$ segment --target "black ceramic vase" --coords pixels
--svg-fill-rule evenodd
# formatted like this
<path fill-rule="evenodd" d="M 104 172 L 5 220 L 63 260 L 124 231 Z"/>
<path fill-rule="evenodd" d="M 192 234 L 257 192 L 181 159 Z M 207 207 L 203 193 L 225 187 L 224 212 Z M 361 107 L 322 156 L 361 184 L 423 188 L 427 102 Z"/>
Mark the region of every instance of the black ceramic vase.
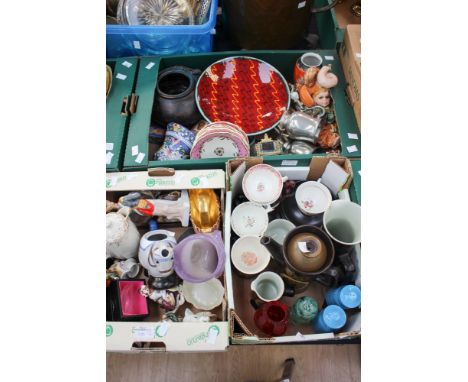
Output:
<path fill-rule="evenodd" d="M 201 115 L 196 104 L 195 95 L 196 84 L 201 72 L 199 69 L 193 69 L 183 66 L 175 66 L 164 69 L 159 73 L 154 108 L 154 121 L 164 128 L 170 122 L 175 122 L 189 128 L 194 125 L 202 119 Z"/>

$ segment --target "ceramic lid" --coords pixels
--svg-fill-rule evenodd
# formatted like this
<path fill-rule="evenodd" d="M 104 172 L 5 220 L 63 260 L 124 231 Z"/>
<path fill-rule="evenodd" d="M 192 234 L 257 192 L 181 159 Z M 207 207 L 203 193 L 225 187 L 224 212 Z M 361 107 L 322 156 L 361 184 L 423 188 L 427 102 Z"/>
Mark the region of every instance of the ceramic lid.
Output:
<path fill-rule="evenodd" d="M 256 135 L 267 131 L 276 126 L 284 113 L 289 108 L 290 100 L 289 89 L 285 80 L 279 71 L 266 62 L 255 58 L 241 56 L 237 57 L 230 57 L 216 62 L 207 68 L 199 78 L 196 91 L 196 101 L 201 114 L 210 122 L 221 121 L 228 121 L 240 126 L 247 135 Z"/>

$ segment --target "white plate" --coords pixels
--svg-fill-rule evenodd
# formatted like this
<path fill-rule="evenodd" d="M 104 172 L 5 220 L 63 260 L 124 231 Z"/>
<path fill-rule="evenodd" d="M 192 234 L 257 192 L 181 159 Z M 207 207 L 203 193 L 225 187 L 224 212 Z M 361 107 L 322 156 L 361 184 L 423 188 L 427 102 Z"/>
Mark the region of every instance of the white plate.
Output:
<path fill-rule="evenodd" d="M 250 202 L 246 202 L 237 206 L 232 213 L 231 218 L 231 226 L 233 230 L 239 237 L 248 236 L 262 236 L 266 230 L 268 225 L 268 214 L 265 208 L 260 205 Z"/>

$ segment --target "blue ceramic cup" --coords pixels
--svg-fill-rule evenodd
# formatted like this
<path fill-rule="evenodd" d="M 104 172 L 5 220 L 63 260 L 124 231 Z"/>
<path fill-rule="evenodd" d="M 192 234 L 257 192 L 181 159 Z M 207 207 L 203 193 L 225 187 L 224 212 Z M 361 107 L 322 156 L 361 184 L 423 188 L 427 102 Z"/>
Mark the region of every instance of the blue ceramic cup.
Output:
<path fill-rule="evenodd" d="M 357 308 L 361 303 L 361 291 L 357 286 L 353 285 L 346 285 L 341 287 L 335 288 L 328 291 L 325 298 L 328 305 L 337 305 L 344 309 L 350 309 Z"/>
<path fill-rule="evenodd" d="M 318 313 L 318 314 L 313 322 L 313 325 L 317 333 L 325 333 L 336 332 L 342 328 L 343 328 L 346 322 L 346 314 L 344 310 L 340 307 L 336 305 L 329 305 Z"/>
<path fill-rule="evenodd" d="M 156 152 L 155 157 L 158 160 L 175 160 L 188 158 L 195 139 L 195 134 L 190 130 L 179 124 L 171 122 L 167 126 L 164 142 L 158 151 Z"/>

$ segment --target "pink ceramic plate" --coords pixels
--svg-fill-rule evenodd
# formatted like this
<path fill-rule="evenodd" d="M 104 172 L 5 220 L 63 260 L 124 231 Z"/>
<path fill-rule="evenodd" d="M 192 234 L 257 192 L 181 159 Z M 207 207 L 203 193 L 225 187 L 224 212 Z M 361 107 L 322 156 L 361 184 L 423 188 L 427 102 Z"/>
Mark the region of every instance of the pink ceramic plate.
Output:
<path fill-rule="evenodd" d="M 222 131 L 216 130 L 203 136 L 196 141 L 191 151 L 191 158 L 196 159 L 214 158 L 233 157 L 245 157 L 249 155 L 249 149 L 244 140 L 239 137 L 232 134 L 232 132 Z"/>

